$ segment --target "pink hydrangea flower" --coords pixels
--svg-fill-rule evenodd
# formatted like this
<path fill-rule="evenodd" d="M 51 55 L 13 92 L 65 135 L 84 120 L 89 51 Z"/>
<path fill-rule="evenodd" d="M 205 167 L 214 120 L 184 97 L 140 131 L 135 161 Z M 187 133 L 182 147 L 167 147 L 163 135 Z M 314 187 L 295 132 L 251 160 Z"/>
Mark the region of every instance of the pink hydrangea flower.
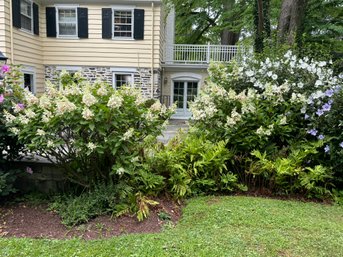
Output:
<path fill-rule="evenodd" d="M 10 66 L 6 65 L 3 65 L 1 69 L 2 72 L 5 73 L 9 72 L 10 70 Z"/>
<path fill-rule="evenodd" d="M 5 99 L 3 94 L 0 94 L 0 104 L 4 102 L 4 98 Z"/>

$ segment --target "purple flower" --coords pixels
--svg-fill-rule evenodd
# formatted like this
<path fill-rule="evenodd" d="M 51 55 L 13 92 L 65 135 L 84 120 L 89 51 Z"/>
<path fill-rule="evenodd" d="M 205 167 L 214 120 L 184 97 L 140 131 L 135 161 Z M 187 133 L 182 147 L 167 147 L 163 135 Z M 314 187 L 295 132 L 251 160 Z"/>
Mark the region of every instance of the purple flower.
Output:
<path fill-rule="evenodd" d="M 304 117 L 305 119 L 305 120 L 309 118 L 309 115 L 307 114 L 306 113 Z"/>
<path fill-rule="evenodd" d="M 5 98 L 4 99 L 4 95 L 2 94 L 0 94 L 0 103 L 3 103 Z"/>
<path fill-rule="evenodd" d="M 325 153 L 328 153 L 330 150 L 330 146 L 328 145 L 326 145 L 324 149 Z"/>
<path fill-rule="evenodd" d="M 339 145 L 342 149 L 343 147 L 343 143 L 342 141 Z"/>
<path fill-rule="evenodd" d="M 5 73 L 9 72 L 10 70 L 10 66 L 6 65 L 3 65 L 1 69 L 2 72 Z"/>
<path fill-rule="evenodd" d="M 25 107 L 25 105 L 21 103 L 18 103 L 17 105 L 20 109 L 24 109 Z"/>
<path fill-rule="evenodd" d="M 314 136 L 316 136 L 318 132 L 316 129 L 312 129 L 308 131 L 308 134 L 310 134 Z"/>
<path fill-rule="evenodd" d="M 324 114 L 324 111 L 322 109 L 318 109 L 316 113 L 319 117 L 320 116 Z"/>
<path fill-rule="evenodd" d="M 318 139 L 322 140 L 326 137 L 324 135 L 320 134 L 318 137 Z"/>
<path fill-rule="evenodd" d="M 31 167 L 26 167 L 25 172 L 31 175 L 33 174 L 33 171 Z"/>
<path fill-rule="evenodd" d="M 323 105 L 322 108 L 323 111 L 330 111 L 331 109 L 331 104 L 327 103 Z"/>
<path fill-rule="evenodd" d="M 331 89 L 327 90 L 326 89 L 325 95 L 328 97 L 332 97 L 334 93 L 335 92 Z"/>

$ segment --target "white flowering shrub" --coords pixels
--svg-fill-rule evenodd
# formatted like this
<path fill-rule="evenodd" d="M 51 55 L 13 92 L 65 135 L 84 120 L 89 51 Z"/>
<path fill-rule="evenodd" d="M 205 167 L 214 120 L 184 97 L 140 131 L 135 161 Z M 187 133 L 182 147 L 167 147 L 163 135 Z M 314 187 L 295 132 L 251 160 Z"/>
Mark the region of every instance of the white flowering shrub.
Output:
<path fill-rule="evenodd" d="M 67 177 L 71 181 L 88 188 L 102 181 L 109 183 L 117 184 L 128 177 L 137 176 L 136 172 L 142 169 L 141 161 L 144 156 L 144 145 L 145 139 L 151 137 L 156 138 L 161 132 L 164 122 L 172 115 L 172 110 L 168 109 L 157 101 L 150 106 L 145 105 L 146 101 L 137 90 L 126 87 L 116 90 L 104 83 L 97 82 L 92 85 L 85 81 L 76 73 L 71 80 L 69 74 L 62 73 L 60 88 L 48 82 L 46 86 L 46 93 L 39 98 L 26 91 L 23 105 L 13 104 L 13 114 L 5 111 L 5 117 L 9 128 L 29 150 L 39 156 L 45 157 L 63 168 Z"/>
<path fill-rule="evenodd" d="M 314 124 L 319 124 L 325 121 L 333 103 L 333 95 L 339 92 L 342 84 L 342 76 L 334 76 L 330 64 L 322 61 L 318 62 L 307 58 L 298 58 L 289 51 L 276 59 L 266 58 L 263 62 L 252 58 L 242 58 L 242 62 L 238 63 L 234 62 L 227 67 L 221 64 L 214 64 L 209 68 L 210 79 L 201 94 L 191 105 L 193 116 L 195 132 L 205 132 L 210 139 L 215 140 L 228 140 L 227 147 L 235 151 L 236 155 L 234 168 L 241 174 L 250 169 L 254 158 L 250 153 L 254 150 L 265 152 L 270 156 L 277 155 L 287 155 L 291 146 L 302 144 L 306 144 L 306 141 L 322 141 L 318 146 L 318 154 L 328 152 L 328 144 L 329 136 L 322 135 Z M 337 148 L 343 140 L 342 134 L 329 135 L 336 138 L 335 143 Z M 309 156 L 302 161 L 305 163 L 313 161 L 310 165 L 321 164 L 318 160 L 313 160 Z M 246 183 L 251 183 L 251 177 L 242 176 Z M 336 125 L 341 126 L 341 117 L 336 120 Z M 318 117 L 324 118 L 321 122 Z M 312 107 L 316 105 L 316 111 Z"/>

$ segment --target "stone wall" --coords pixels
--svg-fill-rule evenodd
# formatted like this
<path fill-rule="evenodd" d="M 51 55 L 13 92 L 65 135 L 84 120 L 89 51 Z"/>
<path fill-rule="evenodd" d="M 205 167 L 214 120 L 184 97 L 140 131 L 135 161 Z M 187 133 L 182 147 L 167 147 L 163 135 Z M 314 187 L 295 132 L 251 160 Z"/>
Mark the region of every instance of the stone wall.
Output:
<path fill-rule="evenodd" d="M 92 83 L 97 80 L 101 80 L 106 82 L 112 86 L 113 80 L 113 72 L 110 67 L 94 67 L 84 66 L 79 70 L 84 77 L 90 82 Z M 134 83 L 135 87 L 141 89 L 143 96 L 147 98 L 151 98 L 151 70 L 147 68 L 139 68 L 134 74 Z M 154 81 L 153 94 L 154 98 L 159 98 L 160 96 L 161 75 L 161 71 L 158 69 L 154 69 Z M 57 70 L 57 66 L 45 66 L 45 79 L 54 82 L 56 81 L 58 77 L 61 70 Z M 76 72 L 77 70 L 73 71 L 72 72 Z"/>

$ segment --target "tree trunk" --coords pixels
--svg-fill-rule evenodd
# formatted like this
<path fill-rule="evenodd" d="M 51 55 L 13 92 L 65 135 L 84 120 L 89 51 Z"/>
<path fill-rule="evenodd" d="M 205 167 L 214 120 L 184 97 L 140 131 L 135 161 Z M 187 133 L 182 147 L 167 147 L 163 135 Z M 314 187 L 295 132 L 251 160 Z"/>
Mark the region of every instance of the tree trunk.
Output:
<path fill-rule="evenodd" d="M 232 31 L 227 28 L 223 28 L 220 35 L 221 39 L 221 45 L 234 45 L 238 42 L 240 34 L 240 32 L 238 32 Z M 235 4 L 235 0 L 224 0 L 223 3 L 223 12 L 230 12 L 232 8 L 233 8 Z M 227 24 L 231 22 L 231 20 L 235 17 L 230 17 L 228 18 L 223 21 Z"/>
<path fill-rule="evenodd" d="M 303 21 L 306 3 L 306 0 L 283 0 L 278 25 L 278 39 L 280 43 L 287 43 L 291 45 L 295 43 L 296 34 L 301 26 Z"/>

